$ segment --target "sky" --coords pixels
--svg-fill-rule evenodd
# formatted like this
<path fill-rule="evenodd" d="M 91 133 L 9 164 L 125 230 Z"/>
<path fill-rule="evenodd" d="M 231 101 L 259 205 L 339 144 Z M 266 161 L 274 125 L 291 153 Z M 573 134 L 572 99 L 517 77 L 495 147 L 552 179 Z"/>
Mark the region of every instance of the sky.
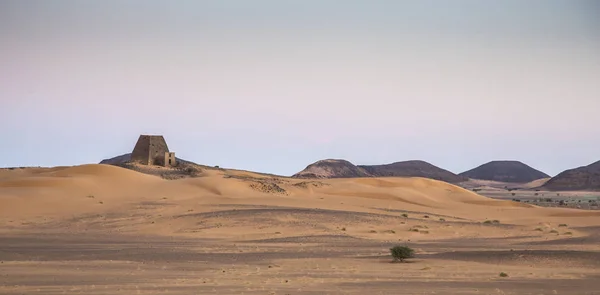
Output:
<path fill-rule="evenodd" d="M 309 0 L 297 1 L 263 0 L 134 1 L 0 0 L 0 167 L 79 165 L 131 152 L 140 134 L 162 134 L 178 157 L 198 163 L 285 175 L 296 173 L 317 160 L 329 158 L 345 159 L 357 164 L 380 164 L 419 159 L 458 173 L 492 160 L 518 160 L 551 175 L 600 160 L 600 1 L 589 0 L 420 1 L 380 0 Z"/>

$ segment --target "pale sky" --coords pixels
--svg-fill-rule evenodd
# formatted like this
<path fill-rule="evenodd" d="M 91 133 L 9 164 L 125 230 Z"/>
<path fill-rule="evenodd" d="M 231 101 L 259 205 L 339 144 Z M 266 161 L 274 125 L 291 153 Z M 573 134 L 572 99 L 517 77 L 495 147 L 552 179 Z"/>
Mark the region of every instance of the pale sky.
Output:
<path fill-rule="evenodd" d="M 356 164 L 379 164 L 419 159 L 458 173 L 492 160 L 518 160 L 552 175 L 564 170 L 600 161 L 600 1 L 515 0 L 491 1 L 379 1 L 323 0 L 307 1 L 256 0 L 174 1 L 66 1 L 0 0 L 0 167 L 74 165 L 93 162 L 132 151 L 139 134 L 162 134 L 176 156 L 202 164 L 289 175 L 322 158 L 344 158 Z"/>

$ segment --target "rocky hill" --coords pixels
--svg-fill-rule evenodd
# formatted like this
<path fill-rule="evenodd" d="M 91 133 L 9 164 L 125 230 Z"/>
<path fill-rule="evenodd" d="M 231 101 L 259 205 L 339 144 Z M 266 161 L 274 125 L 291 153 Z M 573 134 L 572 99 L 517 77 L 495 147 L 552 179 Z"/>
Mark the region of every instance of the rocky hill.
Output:
<path fill-rule="evenodd" d="M 127 153 L 122 155 L 107 159 L 102 160 L 99 164 L 103 164 L 121 167 L 142 173 L 152 175 L 159 176 L 165 179 L 178 179 L 188 177 L 194 177 L 201 176 L 206 169 L 216 169 L 216 168 L 199 165 L 189 161 L 177 158 L 177 167 L 166 167 L 142 165 L 132 162 L 131 161 L 131 153 Z"/>
<path fill-rule="evenodd" d="M 116 165 L 120 165 L 131 161 L 131 153 L 127 153 L 127 154 L 120 155 L 112 158 L 102 160 L 99 164 Z M 195 164 L 195 163 L 185 160 L 176 157 L 176 161 L 180 163 L 189 164 Z"/>
<path fill-rule="evenodd" d="M 337 159 L 327 159 L 325 160 L 321 160 L 309 165 L 303 170 L 293 175 L 294 178 L 342 178 L 365 177 L 372 177 L 369 173 L 363 169 L 358 167 L 350 162 L 345 160 Z"/>
<path fill-rule="evenodd" d="M 357 166 L 346 160 L 334 159 L 328 159 L 315 162 L 291 177 L 296 178 L 343 178 L 366 177 L 421 177 L 439 180 L 451 183 L 457 183 L 467 180 L 467 178 L 459 176 L 449 171 L 445 170 L 423 161 L 408 161 L 382 165 L 361 165 Z"/>
<path fill-rule="evenodd" d="M 374 177 L 421 177 L 444 181 L 451 183 L 457 183 L 468 180 L 466 177 L 463 177 L 433 165 L 424 161 L 415 160 L 411 161 L 404 161 L 381 165 L 361 165 L 357 167 L 365 170 Z"/>
<path fill-rule="evenodd" d="M 567 170 L 557 175 L 546 182 L 542 187 L 549 190 L 600 190 L 600 160 L 587 166 L 583 166 L 578 168 Z"/>
<path fill-rule="evenodd" d="M 527 183 L 539 179 L 551 177 L 550 176 L 523 163 L 518 161 L 493 161 L 459 174 L 461 176 L 462 176 L 474 179 L 498 181 L 502 182 L 519 183 Z"/>

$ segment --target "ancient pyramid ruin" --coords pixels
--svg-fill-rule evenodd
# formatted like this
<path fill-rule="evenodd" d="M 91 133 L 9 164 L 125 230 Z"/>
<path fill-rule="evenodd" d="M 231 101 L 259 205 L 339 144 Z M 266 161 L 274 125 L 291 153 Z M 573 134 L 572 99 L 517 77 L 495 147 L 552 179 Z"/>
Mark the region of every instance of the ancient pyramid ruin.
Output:
<path fill-rule="evenodd" d="M 131 154 L 131 161 L 145 165 L 153 165 L 169 167 L 176 166 L 177 164 L 174 152 L 169 151 L 166 141 L 162 135 L 140 135 L 140 136 Z"/>

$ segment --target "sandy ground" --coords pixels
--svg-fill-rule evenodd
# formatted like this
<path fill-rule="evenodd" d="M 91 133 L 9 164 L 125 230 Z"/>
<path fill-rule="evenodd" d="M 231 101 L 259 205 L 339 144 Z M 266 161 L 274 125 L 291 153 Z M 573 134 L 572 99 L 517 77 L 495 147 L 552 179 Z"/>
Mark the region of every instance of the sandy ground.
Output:
<path fill-rule="evenodd" d="M 541 186 L 550 179 L 546 178 L 527 183 L 521 184 L 471 179 L 466 182 L 460 183 L 459 185 L 469 190 L 475 191 L 480 195 L 496 199 L 515 200 L 526 203 L 531 203 L 539 206 L 550 207 L 563 207 L 596 210 L 600 210 L 600 191 L 549 191 Z M 558 204 L 562 200 L 563 204 Z"/>
<path fill-rule="evenodd" d="M 559 208 L 545 208 L 503 200 L 493 200 L 454 185 L 421 178 L 381 178 L 321 180 L 316 181 L 279 178 L 240 171 L 208 171 L 203 177 L 169 180 L 103 164 L 72 167 L 0 170 L 0 294 L 558 294 L 600 294 L 600 212 Z M 390 263 L 389 247 L 406 244 L 416 250 L 417 257 L 406 263 Z M 509 277 L 499 277 L 502 271 Z"/>

